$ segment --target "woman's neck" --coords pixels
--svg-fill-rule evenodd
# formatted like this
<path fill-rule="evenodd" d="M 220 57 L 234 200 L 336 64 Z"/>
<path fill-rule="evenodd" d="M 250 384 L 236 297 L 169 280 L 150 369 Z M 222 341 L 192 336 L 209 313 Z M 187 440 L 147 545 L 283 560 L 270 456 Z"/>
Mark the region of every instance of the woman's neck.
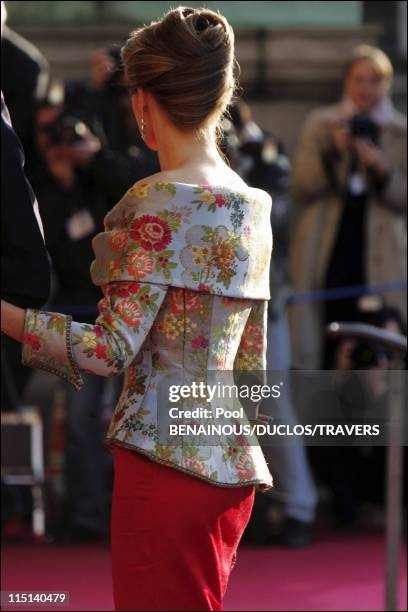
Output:
<path fill-rule="evenodd" d="M 159 163 L 162 171 L 177 171 L 183 168 L 210 166 L 219 166 L 224 164 L 223 160 L 218 151 L 216 143 L 215 136 L 209 133 L 201 138 L 201 139 L 194 135 L 189 135 L 173 131 L 165 134 L 161 134 L 157 139 Z"/>

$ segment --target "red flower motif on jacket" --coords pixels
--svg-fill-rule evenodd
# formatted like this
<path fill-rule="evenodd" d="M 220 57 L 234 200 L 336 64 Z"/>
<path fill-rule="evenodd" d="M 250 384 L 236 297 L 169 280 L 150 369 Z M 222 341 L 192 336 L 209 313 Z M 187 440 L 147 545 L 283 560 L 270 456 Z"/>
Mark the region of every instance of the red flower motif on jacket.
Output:
<path fill-rule="evenodd" d="M 129 282 L 116 283 L 112 283 L 103 287 L 103 291 L 105 295 L 123 297 L 127 297 L 132 294 L 137 293 L 140 287 L 140 283 L 137 283 L 133 281 L 127 281 Z M 109 304 L 107 308 L 109 309 Z"/>
<path fill-rule="evenodd" d="M 105 331 L 99 326 L 97 324 L 94 328 L 94 331 L 97 338 L 99 338 L 105 335 Z"/>
<path fill-rule="evenodd" d="M 37 351 L 40 349 L 41 345 L 40 338 L 38 335 L 30 333 L 25 333 L 23 341 L 31 346 L 33 350 Z"/>
<path fill-rule="evenodd" d="M 173 290 L 170 294 L 171 305 L 172 313 L 175 315 L 183 314 L 184 310 L 188 313 L 192 313 L 196 311 L 202 311 L 202 303 L 197 293 L 192 291 L 190 292 L 186 292 L 182 289 L 179 290 Z"/>
<path fill-rule="evenodd" d="M 245 329 L 245 333 L 241 341 L 241 348 L 244 350 L 252 350 L 261 351 L 263 346 L 263 340 L 262 329 L 260 325 L 256 325 L 248 324 Z"/>
<path fill-rule="evenodd" d="M 223 195 L 221 194 L 215 194 L 215 202 L 216 206 L 220 207 L 225 206 L 225 199 Z"/>
<path fill-rule="evenodd" d="M 118 304 L 116 308 L 116 312 L 126 325 L 133 327 L 140 327 L 142 314 L 141 310 L 137 304 L 128 300 L 124 300 L 124 301 Z"/>
<path fill-rule="evenodd" d="M 128 273 L 134 276 L 139 279 L 144 278 L 148 274 L 152 272 L 153 268 L 153 261 L 150 255 L 143 252 L 135 252 L 130 254 L 127 258 L 127 267 Z"/>
<path fill-rule="evenodd" d="M 99 344 L 97 344 L 95 350 L 95 354 L 97 359 L 107 359 L 107 353 L 106 355 L 107 348 L 106 346 Z"/>
<path fill-rule="evenodd" d="M 184 466 L 188 469 L 194 472 L 196 472 L 208 477 L 208 471 L 203 461 L 200 461 L 199 459 L 191 457 L 192 458 L 186 458 L 184 462 Z"/>
<path fill-rule="evenodd" d="M 138 218 L 132 222 L 130 234 L 133 239 L 140 242 L 141 246 L 146 250 L 151 251 L 160 251 L 165 249 L 168 244 L 172 241 L 172 236 L 170 228 L 167 222 L 161 219 L 157 216 L 146 214 Z"/>
<path fill-rule="evenodd" d="M 245 454 L 240 454 L 237 461 L 236 466 L 238 477 L 242 480 L 249 480 L 253 478 L 255 473 L 254 466 L 252 459 L 249 455 Z"/>
<path fill-rule="evenodd" d="M 110 245 L 112 249 L 113 250 L 118 252 L 123 251 L 126 245 L 128 239 L 128 235 L 127 232 L 123 231 L 116 231 L 111 233 L 110 240 Z"/>
<path fill-rule="evenodd" d="M 134 282 L 130 282 L 125 284 L 119 288 L 113 287 L 111 292 L 121 298 L 128 297 L 133 294 L 137 293 L 138 290 L 140 286 L 140 283 Z"/>
<path fill-rule="evenodd" d="M 191 342 L 192 348 L 196 349 L 201 348 L 206 348 L 210 345 L 208 339 L 201 335 L 194 338 Z"/>

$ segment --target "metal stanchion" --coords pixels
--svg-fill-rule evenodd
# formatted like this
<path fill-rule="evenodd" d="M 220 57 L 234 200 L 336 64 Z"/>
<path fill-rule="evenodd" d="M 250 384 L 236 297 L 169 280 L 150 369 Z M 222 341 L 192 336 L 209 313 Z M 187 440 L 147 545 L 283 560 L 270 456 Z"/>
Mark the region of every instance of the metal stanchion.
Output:
<path fill-rule="evenodd" d="M 32 532 L 39 542 L 45 535 L 44 473 L 43 438 L 43 426 L 40 411 L 35 407 L 25 406 L 20 408 L 19 413 L 1 413 L 1 440 L 2 444 L 1 455 L 1 471 L 3 483 L 11 485 L 27 485 L 31 487 L 31 491 L 33 503 L 32 522 Z"/>
<path fill-rule="evenodd" d="M 387 463 L 385 488 L 386 500 L 386 560 L 385 583 L 385 611 L 392 612 L 399 610 L 398 593 L 399 587 L 402 511 L 403 460 L 402 452 L 403 436 L 403 383 L 402 370 L 404 369 L 403 360 L 407 347 L 407 338 L 400 334 L 395 334 L 374 326 L 365 324 L 333 322 L 327 327 L 328 334 L 337 338 L 354 338 L 374 343 L 388 349 L 393 355 L 392 364 L 389 405 L 388 409 L 390 425 L 387 446 Z"/>

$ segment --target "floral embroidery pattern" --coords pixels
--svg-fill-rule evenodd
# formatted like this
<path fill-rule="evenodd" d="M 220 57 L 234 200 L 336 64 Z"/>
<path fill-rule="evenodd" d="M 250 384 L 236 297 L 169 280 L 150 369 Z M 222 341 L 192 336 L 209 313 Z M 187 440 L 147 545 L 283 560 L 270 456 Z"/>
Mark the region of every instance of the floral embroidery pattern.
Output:
<path fill-rule="evenodd" d="M 194 189 L 194 192 L 200 196 L 198 199 L 192 201 L 192 203 L 197 204 L 198 209 L 203 206 L 207 207 L 209 212 L 215 213 L 218 208 L 224 207 L 231 211 L 230 220 L 234 230 L 238 230 L 242 224 L 244 216 L 242 209 L 243 202 L 247 205 L 249 200 L 243 193 L 237 194 L 232 191 L 227 193 L 223 193 L 208 185 L 200 185 Z"/>
<path fill-rule="evenodd" d="M 258 484 L 262 487 L 272 487 L 272 478 L 260 449 L 241 436 L 219 436 L 218 444 L 208 445 L 204 436 L 168 438 L 163 434 L 160 416 L 163 409 L 159 392 L 162 379 L 181 372 L 205 380 L 210 370 L 265 370 L 266 305 L 268 270 L 248 266 L 252 250 L 266 244 L 265 252 L 252 261 L 268 262 L 268 243 L 253 237 L 264 234 L 269 218 L 269 209 L 252 207 L 257 214 L 250 217 L 247 206 L 249 199 L 244 194 L 205 185 L 194 187 L 169 183 L 139 183 L 135 185 L 109 215 L 108 229 L 93 240 L 96 258 L 92 268 L 92 278 L 102 287 L 103 297 L 98 304 L 99 315 L 94 325 L 74 322 L 66 315 L 26 309 L 22 363 L 58 374 L 79 388 L 81 383 L 80 371 L 105 376 L 126 372 L 123 390 L 113 414 L 107 435 L 107 441 L 139 450 L 154 459 L 216 484 L 227 485 Z M 258 300 L 251 297 L 254 287 L 246 283 L 248 271 L 259 276 L 255 289 L 260 291 Z M 193 409 L 198 401 L 189 398 L 183 405 Z M 254 228 L 251 219 L 260 219 Z"/>
<path fill-rule="evenodd" d="M 145 250 L 152 251 L 162 251 L 172 240 L 172 235 L 168 223 L 157 216 L 149 215 L 143 215 L 132 222 L 130 229 L 130 234 L 131 238 L 139 243 Z"/>
<path fill-rule="evenodd" d="M 191 275 L 192 280 L 210 292 L 215 282 L 221 284 L 228 289 L 232 279 L 235 275 L 238 267 L 238 261 L 245 261 L 248 257 L 248 253 L 242 244 L 241 239 L 223 227 L 193 226 L 186 234 L 187 247 L 182 250 L 180 258 L 182 264 Z"/>
<path fill-rule="evenodd" d="M 34 351 L 39 351 L 41 347 L 41 343 L 40 336 L 37 334 L 30 333 L 26 333 L 23 338 L 23 342 L 28 344 Z"/>
<path fill-rule="evenodd" d="M 122 230 L 120 230 L 111 233 L 110 239 L 110 243 L 112 250 L 119 252 L 123 252 L 127 244 L 128 238 L 128 233 Z"/>
<path fill-rule="evenodd" d="M 138 368 L 130 368 L 127 375 L 125 385 L 125 390 L 128 398 L 136 394 L 139 395 L 144 395 L 146 388 L 146 383 L 147 375 L 139 373 Z"/>
<path fill-rule="evenodd" d="M 203 185 L 195 186 L 181 185 L 180 190 L 172 183 L 152 183 L 140 182 L 127 192 L 138 199 L 124 197 L 106 217 L 104 226 L 110 230 L 96 236 L 93 243 L 96 258 L 91 266 L 91 276 L 96 285 L 103 285 L 116 280 L 129 280 L 133 279 L 172 284 L 186 288 L 220 294 L 229 289 L 235 298 L 249 296 L 258 299 L 269 299 L 269 265 L 271 239 L 265 230 L 268 208 L 263 204 L 253 204 L 246 193 Z"/>
<path fill-rule="evenodd" d="M 177 194 L 176 193 L 176 188 L 174 184 L 170 182 L 171 183 L 160 182 L 160 181 L 156 183 L 155 183 L 154 187 L 157 192 L 163 191 L 164 190 L 168 192 L 173 195 Z"/>
<path fill-rule="evenodd" d="M 72 358 L 70 343 L 71 317 L 32 309 L 26 309 L 23 337 L 22 354 L 22 363 L 27 366 L 36 367 L 55 374 L 75 385 L 78 390 L 82 383 L 77 367 Z"/>
<path fill-rule="evenodd" d="M 170 210 L 165 210 L 157 215 L 146 214 L 135 218 L 131 216 L 125 219 L 124 225 L 128 228 L 131 241 L 127 245 L 127 251 L 123 262 L 129 275 L 133 275 L 141 279 L 155 271 L 161 273 L 166 280 L 171 280 L 171 271 L 177 267 L 177 263 L 171 260 L 176 252 L 165 248 L 173 242 L 173 232 L 177 232 L 183 219 L 188 218 L 188 212 L 184 210 L 179 211 L 175 206 Z M 123 266 L 119 265 L 113 269 L 116 278 Z"/>
<path fill-rule="evenodd" d="M 81 347 L 83 355 L 90 359 L 94 358 L 103 361 L 106 367 L 121 370 L 127 357 L 131 357 L 134 353 L 126 340 L 125 334 L 120 334 L 120 329 L 126 328 L 135 333 L 141 333 L 143 320 L 154 317 L 158 310 L 157 302 L 160 294 L 153 286 L 134 282 L 113 284 L 105 287 L 105 298 L 99 302 L 98 307 L 101 314 L 95 325 L 79 324 L 79 330 L 72 334 L 73 345 Z M 112 341 L 111 335 L 117 333 L 116 341 Z M 122 348 L 118 353 L 118 346 Z"/>
<path fill-rule="evenodd" d="M 143 421 L 143 417 L 146 413 L 141 415 L 138 410 L 137 414 L 133 414 L 124 420 L 121 426 L 121 430 L 124 431 L 124 436 L 123 441 L 126 442 L 130 437 L 131 439 L 133 433 L 139 433 L 143 438 L 149 439 L 156 442 L 158 438 L 157 429 L 154 424 L 145 424 Z"/>
<path fill-rule="evenodd" d="M 251 457 L 248 453 L 241 453 L 238 457 L 238 459 L 236 463 L 236 467 L 239 479 L 242 481 L 252 480 L 255 471 L 253 461 Z"/>
<path fill-rule="evenodd" d="M 135 185 L 128 190 L 129 195 L 142 199 L 147 197 L 149 192 L 149 184 L 144 182 L 140 182 Z"/>
<path fill-rule="evenodd" d="M 235 368 L 238 370 L 252 370 L 256 371 L 265 369 L 264 364 L 265 338 L 265 324 L 264 320 L 265 312 L 265 307 L 263 303 L 256 305 L 252 308 L 251 313 L 242 335 L 239 349 L 235 361 Z"/>
<path fill-rule="evenodd" d="M 172 183 L 167 183 L 160 181 L 153 184 L 146 182 L 142 181 L 137 183 L 128 190 L 129 195 L 137 197 L 139 199 L 144 199 L 148 197 L 149 193 L 149 189 L 153 186 L 156 192 L 167 192 L 173 196 L 176 194 L 176 186 Z"/>
<path fill-rule="evenodd" d="M 190 317 L 178 317 L 171 313 L 166 313 L 162 322 L 158 323 L 157 327 L 158 331 L 162 332 L 167 339 L 173 340 L 182 335 L 185 331 L 190 332 L 196 328 L 196 323 L 192 321 Z"/>
<path fill-rule="evenodd" d="M 141 252 L 131 252 L 126 258 L 126 264 L 128 273 L 138 279 L 143 279 L 146 275 L 151 273 L 153 269 L 154 261 L 148 254 Z"/>

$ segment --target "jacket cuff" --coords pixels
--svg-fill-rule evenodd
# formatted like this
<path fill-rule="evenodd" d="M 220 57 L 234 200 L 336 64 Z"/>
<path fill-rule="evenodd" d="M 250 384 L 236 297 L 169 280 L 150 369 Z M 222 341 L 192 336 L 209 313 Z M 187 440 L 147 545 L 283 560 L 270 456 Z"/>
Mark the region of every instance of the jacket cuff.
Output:
<path fill-rule="evenodd" d="M 79 368 L 76 363 L 72 348 L 72 334 L 71 330 L 72 316 L 26 308 L 22 352 L 22 365 L 37 368 L 54 374 L 69 382 L 79 391 L 83 383 Z"/>

